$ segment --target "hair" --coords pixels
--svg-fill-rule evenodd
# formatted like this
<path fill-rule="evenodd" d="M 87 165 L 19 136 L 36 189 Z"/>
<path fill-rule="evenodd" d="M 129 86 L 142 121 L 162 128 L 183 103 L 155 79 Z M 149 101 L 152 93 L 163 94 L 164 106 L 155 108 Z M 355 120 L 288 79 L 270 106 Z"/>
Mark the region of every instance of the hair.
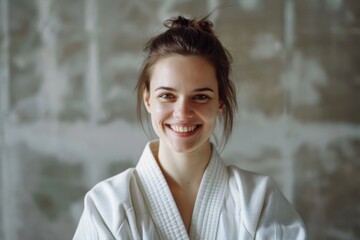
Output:
<path fill-rule="evenodd" d="M 228 78 L 231 70 L 230 66 L 232 59 L 231 55 L 223 45 L 213 31 L 213 23 L 205 17 L 200 19 L 190 19 L 180 16 L 164 21 L 164 26 L 168 29 L 164 32 L 150 39 L 146 44 L 144 50 L 147 54 L 141 69 L 136 87 L 137 93 L 137 111 L 138 119 L 144 129 L 142 114 L 143 114 L 143 95 L 144 91 L 150 92 L 150 79 L 153 68 L 157 61 L 163 58 L 174 55 L 191 56 L 198 56 L 207 60 L 215 69 L 219 92 L 219 98 L 223 105 L 223 111 L 220 119 L 223 125 L 222 138 L 221 145 L 225 146 L 231 134 L 233 127 L 233 121 L 235 113 L 237 109 L 237 105 L 235 88 L 233 82 Z"/>

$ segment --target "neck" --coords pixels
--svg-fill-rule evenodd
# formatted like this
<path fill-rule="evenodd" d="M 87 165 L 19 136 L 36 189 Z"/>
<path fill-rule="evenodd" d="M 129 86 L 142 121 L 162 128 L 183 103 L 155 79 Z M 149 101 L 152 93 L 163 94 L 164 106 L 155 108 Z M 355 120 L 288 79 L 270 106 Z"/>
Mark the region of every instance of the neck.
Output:
<path fill-rule="evenodd" d="M 159 144 L 159 149 L 157 157 L 157 160 L 164 175 L 169 185 L 174 188 L 185 189 L 197 188 L 201 181 L 204 172 L 210 159 L 211 153 L 211 146 L 210 142 L 205 143 L 201 148 L 195 151 L 183 153 L 175 152 L 170 149 L 165 144 L 160 141 Z"/>

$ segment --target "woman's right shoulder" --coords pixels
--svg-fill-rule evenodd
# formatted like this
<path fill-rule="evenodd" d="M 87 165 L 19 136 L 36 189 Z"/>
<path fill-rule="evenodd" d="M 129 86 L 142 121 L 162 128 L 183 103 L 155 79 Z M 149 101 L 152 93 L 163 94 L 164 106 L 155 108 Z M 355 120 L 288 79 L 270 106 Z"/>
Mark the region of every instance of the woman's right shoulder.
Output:
<path fill-rule="evenodd" d="M 132 198 L 132 194 L 137 193 L 138 185 L 136 178 L 135 168 L 131 168 L 110 178 L 104 180 L 95 185 L 91 190 L 89 190 L 85 196 L 84 203 L 84 209 L 77 229 L 73 239 L 115 239 L 117 234 L 123 223 L 129 216 L 132 216 L 133 209 Z"/>
<path fill-rule="evenodd" d="M 85 198 L 85 204 L 90 201 L 98 208 L 107 208 L 122 207 L 126 209 L 131 207 L 131 193 L 133 188 L 138 188 L 138 184 L 136 178 L 135 168 L 130 168 L 114 176 L 104 180 L 98 183 L 91 189 L 86 193 Z"/>

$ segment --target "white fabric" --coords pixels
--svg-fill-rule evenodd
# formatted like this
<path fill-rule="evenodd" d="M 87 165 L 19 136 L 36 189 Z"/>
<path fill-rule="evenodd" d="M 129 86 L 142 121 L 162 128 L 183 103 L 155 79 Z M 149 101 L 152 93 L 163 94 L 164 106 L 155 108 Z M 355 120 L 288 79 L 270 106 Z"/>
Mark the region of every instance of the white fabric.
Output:
<path fill-rule="evenodd" d="M 101 182 L 88 192 L 85 198 L 85 207 L 73 240 L 86 239 L 99 239 L 103 240 L 118 239 L 207 239 L 238 239 L 275 240 L 282 239 L 301 240 L 306 239 L 306 232 L 302 221 L 294 209 L 284 197 L 274 182 L 268 177 L 242 170 L 236 167 L 226 167 L 214 147 L 210 161 L 203 176 L 195 204 L 189 233 L 187 233 L 180 214 L 164 177 L 152 153 L 158 146 L 158 142 L 152 142 L 147 144 L 137 166 L 106 180 Z"/>

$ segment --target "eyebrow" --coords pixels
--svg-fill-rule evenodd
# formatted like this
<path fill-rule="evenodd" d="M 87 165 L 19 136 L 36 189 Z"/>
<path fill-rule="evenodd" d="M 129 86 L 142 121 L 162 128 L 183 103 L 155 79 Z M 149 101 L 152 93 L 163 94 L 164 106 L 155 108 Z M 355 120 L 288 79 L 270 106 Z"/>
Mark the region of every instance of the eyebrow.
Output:
<path fill-rule="evenodd" d="M 214 90 L 210 88 L 206 87 L 204 88 L 198 88 L 193 90 L 193 92 L 202 92 L 207 91 L 214 92 Z M 154 91 L 162 90 L 173 91 L 177 91 L 174 88 L 161 86 L 161 87 L 156 88 Z"/>
<path fill-rule="evenodd" d="M 194 92 L 202 92 L 207 91 L 214 92 L 214 90 L 210 88 L 206 87 L 204 88 L 199 88 L 194 90 Z"/>

